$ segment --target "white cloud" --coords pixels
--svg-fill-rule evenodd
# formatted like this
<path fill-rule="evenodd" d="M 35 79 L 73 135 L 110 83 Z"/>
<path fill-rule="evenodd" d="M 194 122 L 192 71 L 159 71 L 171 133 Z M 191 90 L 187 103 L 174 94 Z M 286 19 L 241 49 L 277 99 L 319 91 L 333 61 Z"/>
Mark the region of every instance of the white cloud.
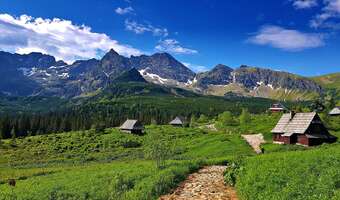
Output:
<path fill-rule="evenodd" d="M 169 34 L 167 29 L 165 28 L 154 27 L 153 25 L 149 24 L 145 24 L 137 23 L 137 22 L 132 20 L 126 19 L 125 22 L 125 26 L 126 30 L 131 31 L 137 34 L 142 34 L 148 32 L 152 33 L 155 36 L 160 36 L 167 37 L 168 35 Z"/>
<path fill-rule="evenodd" d="M 340 0 L 324 0 L 324 1 L 326 5 L 327 6 L 323 9 L 326 11 L 333 12 L 339 14 L 340 14 Z"/>
<path fill-rule="evenodd" d="M 322 12 L 316 15 L 310 22 L 310 26 L 313 28 L 338 28 L 339 26 L 339 24 L 335 22 L 329 21 L 330 20 L 333 18 L 339 18 L 340 16 L 340 0 L 324 0 L 323 3 L 325 4 L 323 8 L 322 7 Z"/>
<path fill-rule="evenodd" d="M 306 9 L 314 7 L 318 5 L 318 4 L 317 0 L 292 0 L 293 2 L 293 6 L 297 9 Z"/>
<path fill-rule="evenodd" d="M 159 51 L 172 53 L 177 54 L 193 54 L 198 53 L 198 51 L 193 49 L 183 47 L 177 40 L 173 39 L 166 39 L 164 40 L 160 40 L 158 44 L 155 48 L 155 49 Z"/>
<path fill-rule="evenodd" d="M 130 5 L 129 7 L 123 8 L 119 7 L 115 9 L 115 12 L 120 15 L 124 15 L 127 14 L 135 12 L 134 11 L 134 10 Z"/>
<path fill-rule="evenodd" d="M 193 71 L 197 73 L 202 72 L 209 71 L 209 69 L 205 66 L 193 64 L 186 62 L 182 62 L 182 64 L 189 68 Z"/>
<path fill-rule="evenodd" d="M 295 30 L 287 29 L 277 26 L 273 26 L 264 26 L 253 36 L 248 39 L 248 42 L 259 45 L 266 45 L 285 50 L 290 51 L 297 51 L 306 49 L 319 47 L 324 45 L 324 39 L 323 35 L 319 34 L 311 33 L 305 33 Z"/>
<path fill-rule="evenodd" d="M 143 52 L 128 45 L 121 44 L 117 41 L 112 39 L 105 34 L 92 32 L 90 27 L 83 25 L 79 26 L 74 24 L 70 21 L 57 18 L 51 19 L 35 18 L 26 15 L 22 15 L 17 18 L 7 14 L 0 14 L 0 49 L 7 51 L 19 53 L 29 53 L 33 51 L 37 51 L 55 56 L 58 59 L 62 59 L 67 62 L 71 62 L 77 59 L 82 59 L 98 57 L 104 52 L 105 52 L 112 48 L 116 50 L 119 53 L 126 56 L 135 55 L 139 55 Z"/>

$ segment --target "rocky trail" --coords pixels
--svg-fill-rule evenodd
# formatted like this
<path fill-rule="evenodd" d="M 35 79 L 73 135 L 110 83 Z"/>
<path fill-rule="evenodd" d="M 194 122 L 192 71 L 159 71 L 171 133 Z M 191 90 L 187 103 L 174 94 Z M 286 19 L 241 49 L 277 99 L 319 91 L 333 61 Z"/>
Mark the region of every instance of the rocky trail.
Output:
<path fill-rule="evenodd" d="M 159 200 L 238 200 L 235 189 L 224 184 L 223 173 L 227 166 L 207 166 L 197 172 L 192 174 L 176 189 L 175 189 L 173 193 L 166 195 L 160 197 Z"/>

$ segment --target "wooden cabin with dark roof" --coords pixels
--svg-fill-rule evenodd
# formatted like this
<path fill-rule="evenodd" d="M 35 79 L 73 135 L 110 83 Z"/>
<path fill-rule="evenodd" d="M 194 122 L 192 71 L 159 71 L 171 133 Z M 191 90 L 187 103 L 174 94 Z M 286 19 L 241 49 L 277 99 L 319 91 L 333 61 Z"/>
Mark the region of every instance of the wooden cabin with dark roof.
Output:
<path fill-rule="evenodd" d="M 173 126 L 177 126 L 180 127 L 184 126 L 184 122 L 183 118 L 177 116 L 176 118 L 172 120 L 169 124 Z"/>
<path fill-rule="evenodd" d="M 273 103 L 269 109 L 270 111 L 274 113 L 281 112 L 285 112 L 287 109 L 280 103 L 275 103 L 274 105 Z"/>
<path fill-rule="evenodd" d="M 335 142 L 337 138 L 334 136 L 330 135 L 327 129 L 323 124 L 320 118 L 316 112 L 304 113 L 296 113 L 290 112 L 292 113 L 283 114 L 281 118 L 277 124 L 271 132 L 273 133 L 273 142 L 281 144 L 298 144 L 306 146 L 310 146 L 319 145 L 323 143 L 330 143 Z"/>
<path fill-rule="evenodd" d="M 144 128 L 143 124 L 140 121 L 132 119 L 127 119 L 119 128 L 121 131 L 139 135 L 143 134 Z"/>
<path fill-rule="evenodd" d="M 333 108 L 329 113 L 329 115 L 334 116 L 340 116 L 340 106 Z"/>

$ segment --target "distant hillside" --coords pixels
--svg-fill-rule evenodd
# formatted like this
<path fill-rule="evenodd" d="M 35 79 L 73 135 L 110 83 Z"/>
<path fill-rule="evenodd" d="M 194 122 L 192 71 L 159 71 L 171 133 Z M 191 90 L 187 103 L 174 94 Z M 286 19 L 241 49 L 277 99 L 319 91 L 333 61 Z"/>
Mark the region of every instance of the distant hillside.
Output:
<path fill-rule="evenodd" d="M 330 74 L 314 77 L 311 79 L 313 80 L 324 87 L 324 88 L 333 89 L 338 89 L 336 90 L 340 91 L 340 73 L 332 73 L 334 74 Z"/>
<path fill-rule="evenodd" d="M 238 96 L 261 97 L 282 100 L 310 100 L 318 96 L 323 91 L 320 85 L 309 79 L 298 75 L 285 72 L 262 68 L 246 66 L 241 66 L 237 69 L 233 69 L 224 65 L 218 65 L 210 71 L 198 74 L 194 81 L 194 87 L 200 88 L 203 93 L 212 95 L 223 96 L 228 95 L 232 93 Z"/>
<path fill-rule="evenodd" d="M 319 84 L 324 88 L 330 92 L 335 99 L 336 103 L 340 106 L 340 73 L 331 73 L 333 74 L 329 74 L 315 77 L 310 78 Z"/>

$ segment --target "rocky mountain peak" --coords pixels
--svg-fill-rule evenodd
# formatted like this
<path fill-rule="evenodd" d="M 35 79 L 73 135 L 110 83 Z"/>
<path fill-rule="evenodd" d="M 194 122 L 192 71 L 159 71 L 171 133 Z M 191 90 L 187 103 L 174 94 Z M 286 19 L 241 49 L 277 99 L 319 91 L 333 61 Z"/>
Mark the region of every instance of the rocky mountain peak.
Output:
<path fill-rule="evenodd" d="M 139 72 L 136 68 L 133 68 L 129 70 L 124 72 L 116 78 L 114 80 L 115 83 L 120 82 L 141 82 L 145 83 L 147 82 Z"/>
<path fill-rule="evenodd" d="M 231 75 L 230 75 L 233 70 L 233 69 L 227 66 L 222 64 L 218 64 L 210 71 L 198 74 L 196 77 L 198 85 L 201 87 L 205 87 L 208 85 L 225 85 L 230 83 L 231 81 Z"/>
<path fill-rule="evenodd" d="M 222 64 L 219 64 L 215 66 L 211 71 L 221 71 L 221 72 L 225 71 L 229 72 L 234 70 L 233 69 L 227 66 Z"/>
<path fill-rule="evenodd" d="M 114 49 L 110 49 L 110 51 L 105 54 L 102 59 L 103 60 L 108 60 L 117 58 L 121 57 Z"/>
<path fill-rule="evenodd" d="M 161 58 L 174 59 L 173 56 L 166 52 L 158 52 L 160 53 L 156 53 L 151 56 L 151 57 L 155 57 L 156 59 L 156 57 Z"/>

